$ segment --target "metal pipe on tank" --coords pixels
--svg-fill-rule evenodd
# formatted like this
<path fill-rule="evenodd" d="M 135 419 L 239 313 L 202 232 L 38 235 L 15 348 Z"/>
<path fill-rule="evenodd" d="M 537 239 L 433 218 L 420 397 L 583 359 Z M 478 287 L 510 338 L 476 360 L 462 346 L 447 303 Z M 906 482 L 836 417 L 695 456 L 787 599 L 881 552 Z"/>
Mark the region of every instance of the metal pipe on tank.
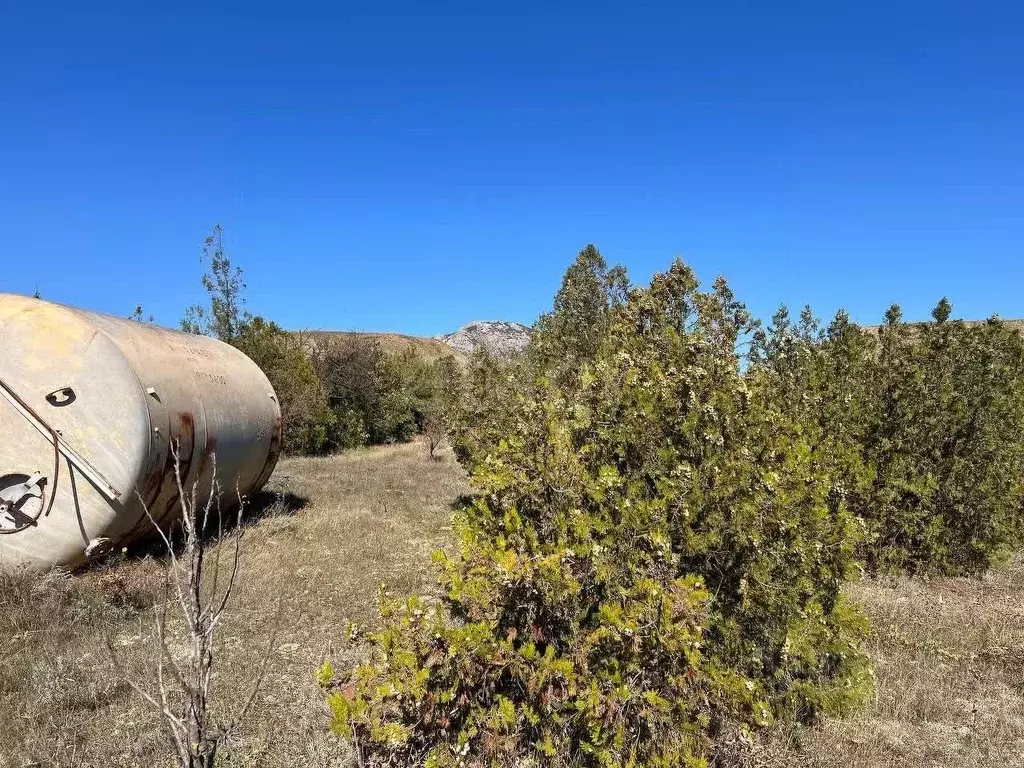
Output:
<path fill-rule="evenodd" d="M 239 350 L 214 339 L 17 295 L 0 294 L 0 567 L 19 566 L 39 570 L 58 565 L 76 568 L 103 548 L 124 546 L 153 532 L 150 517 L 164 527 L 180 509 L 175 472 L 180 472 L 185 489 L 196 488 L 201 505 L 216 492 L 225 511 L 237 505 L 237 498 L 257 492 L 271 476 L 281 448 L 282 420 L 277 396 L 263 372 Z"/>

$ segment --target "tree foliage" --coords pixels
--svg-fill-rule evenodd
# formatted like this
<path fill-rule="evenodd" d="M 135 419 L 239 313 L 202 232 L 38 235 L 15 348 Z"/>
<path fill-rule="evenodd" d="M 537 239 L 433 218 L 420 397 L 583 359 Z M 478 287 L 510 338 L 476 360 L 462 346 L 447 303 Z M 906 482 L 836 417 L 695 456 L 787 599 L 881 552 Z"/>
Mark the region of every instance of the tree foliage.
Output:
<path fill-rule="evenodd" d="M 752 323 L 723 280 L 702 293 L 692 272 L 679 261 L 644 289 L 632 289 L 607 306 L 603 329 L 595 339 L 590 324 L 569 322 L 586 303 L 561 302 L 540 329 L 538 348 L 573 350 L 576 373 L 570 377 L 561 360 L 540 354 L 509 372 L 482 354 L 466 375 L 468 420 L 456 444 L 470 469 L 476 492 L 456 520 L 462 548 L 454 556 L 442 556 L 441 603 L 436 608 L 416 599 L 385 605 L 385 628 L 371 638 L 372 660 L 345 678 L 325 669 L 324 681 L 341 687 L 331 696 L 335 728 L 354 736 L 365 760 L 374 765 L 504 764 L 522 759 L 547 765 L 701 765 L 713 736 L 728 724 L 748 726 L 842 709 L 858 701 L 870 684 L 859 642 L 864 620 L 840 598 L 840 587 L 851 570 L 857 524 L 814 460 L 797 424 L 747 385 L 736 349 Z M 571 334 L 574 327 L 584 338 L 550 339 L 549 334 Z"/>
<path fill-rule="evenodd" d="M 979 573 L 1006 559 L 1020 543 L 1024 505 L 1024 345 L 1019 334 L 995 319 L 975 325 L 949 319 L 951 306 L 944 298 L 933 311 L 934 322 L 912 326 L 902 323 L 894 311 L 879 332 L 878 368 L 873 381 L 877 408 L 865 434 L 864 452 L 877 475 L 862 503 L 875 535 L 864 556 L 868 563 L 877 568 L 962 574 Z"/>
<path fill-rule="evenodd" d="M 182 330 L 192 333 L 212 336 L 230 344 L 242 332 L 242 327 L 250 318 L 244 310 L 246 285 L 240 267 L 233 265 L 223 246 L 223 228 L 218 223 L 205 241 L 201 261 L 209 265 L 208 270 L 202 277 L 203 286 L 209 296 L 209 306 L 195 305 L 189 308 L 181 324 Z"/>
<path fill-rule="evenodd" d="M 323 452 L 330 441 L 335 425 L 335 416 L 328 407 L 325 391 L 306 352 L 302 335 L 284 332 L 275 322 L 257 316 L 247 318 L 240 326 L 232 344 L 257 364 L 268 377 L 278 397 L 284 425 L 284 450 L 294 453 L 314 454 Z"/>
<path fill-rule="evenodd" d="M 783 309 L 755 343 L 753 375 L 765 381 L 765 391 L 802 426 L 820 456 L 839 456 L 829 468 L 869 530 L 858 552 L 871 570 L 929 571 L 950 574 L 980 573 L 1004 559 L 1020 541 L 1024 500 L 1024 345 L 1019 334 L 996 319 L 974 324 L 951 320 L 952 306 L 943 298 L 933 311 L 933 323 L 905 324 L 897 304 L 888 309 L 883 325 L 872 333 L 855 327 L 842 312 L 824 332 L 809 318 L 792 327 Z"/>
<path fill-rule="evenodd" d="M 446 375 L 450 381 L 456 376 L 454 359 L 450 357 L 429 362 L 413 352 L 394 354 L 384 351 L 376 340 L 358 335 L 313 334 L 310 344 L 310 358 L 326 392 L 329 406 L 336 416 L 338 429 L 331 442 L 334 450 L 362 445 L 402 442 L 424 432 L 429 424 L 435 433 L 448 418 L 448 412 L 442 402 L 443 379 Z"/>
<path fill-rule="evenodd" d="M 291 453 L 322 454 L 363 445 L 405 441 L 429 428 L 436 437 L 441 421 L 451 414 L 440 406 L 442 363 L 428 363 L 414 354 L 388 354 L 376 341 L 356 335 L 340 337 L 334 335 L 285 331 L 274 322 L 244 311 L 246 289 L 241 268 L 234 264 L 223 248 L 223 231 L 218 224 L 205 242 L 202 260 L 210 266 L 201 281 L 209 297 L 209 305 L 189 307 L 180 326 L 188 332 L 213 336 L 241 350 L 263 369 L 278 395 L 285 426 L 284 449 Z M 141 319 L 141 308 L 132 316 Z"/>
<path fill-rule="evenodd" d="M 533 362 L 551 373 L 571 380 L 579 362 L 592 359 L 608 329 L 613 310 L 624 302 L 629 286 L 627 272 L 620 266 L 610 267 L 595 246 L 587 245 L 579 253 L 564 275 L 560 289 L 554 299 L 552 311 L 541 316 L 536 325 L 536 332 L 529 350 Z"/>

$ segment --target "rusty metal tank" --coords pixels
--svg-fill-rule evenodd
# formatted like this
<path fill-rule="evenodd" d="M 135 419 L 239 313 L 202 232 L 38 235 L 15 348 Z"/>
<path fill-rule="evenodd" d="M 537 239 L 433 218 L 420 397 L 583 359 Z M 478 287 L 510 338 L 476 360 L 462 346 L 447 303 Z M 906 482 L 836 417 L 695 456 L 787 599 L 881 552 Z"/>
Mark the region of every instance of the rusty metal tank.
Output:
<path fill-rule="evenodd" d="M 175 451 L 185 489 L 197 488 L 200 504 L 210 497 L 214 467 L 224 510 L 237 506 L 238 493 L 251 495 L 262 487 L 274 469 L 281 446 L 282 422 L 277 396 L 263 372 L 243 353 L 217 340 L 16 295 L 0 294 L 0 567 L 19 566 L 40 570 L 55 566 L 78 567 L 103 550 L 119 548 L 154 532 L 145 510 L 162 526 L 168 526 L 180 509 L 175 473 Z"/>

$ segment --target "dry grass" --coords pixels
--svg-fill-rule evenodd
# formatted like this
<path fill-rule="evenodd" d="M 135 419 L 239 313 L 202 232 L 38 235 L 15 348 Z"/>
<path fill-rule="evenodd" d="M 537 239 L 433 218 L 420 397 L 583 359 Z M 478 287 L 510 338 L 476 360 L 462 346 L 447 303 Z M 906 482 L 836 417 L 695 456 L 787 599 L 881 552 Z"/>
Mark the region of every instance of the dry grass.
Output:
<path fill-rule="evenodd" d="M 345 640 L 349 621 L 368 622 L 375 618 L 377 585 L 384 580 L 399 590 L 416 590 L 430 584 L 429 551 L 445 541 L 451 501 L 465 490 L 463 476 L 450 454 L 431 461 L 423 444 L 351 452 L 338 458 L 282 460 L 270 490 L 295 494 L 265 508 L 245 531 L 238 592 L 225 619 L 214 689 L 226 709 L 237 707 L 254 675 L 276 617 L 279 599 L 284 599 L 284 624 L 274 642 L 267 677 L 249 719 L 223 757 L 229 766 L 327 766 L 347 764 L 348 748 L 327 732 L 328 713 L 313 676 L 324 659 L 344 659 L 349 652 Z M 106 650 L 106 636 L 112 636 L 122 665 L 138 680 L 146 680 L 151 666 L 151 628 L 145 608 L 163 597 L 163 563 L 152 558 L 130 558 L 73 577 L 0 574 L 0 768 L 27 766 L 169 766 L 170 757 L 155 717 L 121 679 Z"/>
<path fill-rule="evenodd" d="M 776 734 L 758 744 L 747 764 L 759 768 L 856 766 L 866 768 L 987 767 L 1024 766 L 1024 561 L 1018 560 L 1005 571 L 988 575 L 984 580 L 956 579 L 869 581 L 851 587 L 851 591 L 873 620 L 873 633 L 869 648 L 875 664 L 877 683 L 876 699 L 867 711 L 853 718 L 830 721 L 812 729 Z"/>
<path fill-rule="evenodd" d="M 376 587 L 385 580 L 397 590 L 425 589 L 433 583 L 428 551 L 446 542 L 451 501 L 466 489 L 463 475 L 449 454 L 433 462 L 422 443 L 354 452 L 336 458 L 283 460 L 271 485 L 279 500 L 261 508 L 245 529 L 239 591 L 222 632 L 216 690 L 228 710 L 246 693 L 274 621 L 279 598 L 285 601 L 285 625 L 274 642 L 267 679 L 248 722 L 223 757 L 227 766 L 337 766 L 349 764 L 348 747 L 327 733 L 328 713 L 312 676 L 325 658 L 343 662 L 352 656 L 345 639 L 349 621 L 372 622 L 376 615 Z M 1024 562 L 982 580 L 867 581 L 850 588 L 875 623 L 870 649 L 877 667 L 878 690 L 875 702 L 859 716 L 763 737 L 742 763 L 755 768 L 865 766 L 903 768 L 1024 765 Z M 111 634 L 123 665 L 141 681 L 151 670 L 150 626 L 144 619 L 146 607 L 162 597 L 163 564 L 152 556 L 129 558 L 73 577 L 0 575 L 0 768 L 39 766 L 164 766 L 170 758 L 155 718 L 121 680 L 108 659 L 104 638 Z"/>

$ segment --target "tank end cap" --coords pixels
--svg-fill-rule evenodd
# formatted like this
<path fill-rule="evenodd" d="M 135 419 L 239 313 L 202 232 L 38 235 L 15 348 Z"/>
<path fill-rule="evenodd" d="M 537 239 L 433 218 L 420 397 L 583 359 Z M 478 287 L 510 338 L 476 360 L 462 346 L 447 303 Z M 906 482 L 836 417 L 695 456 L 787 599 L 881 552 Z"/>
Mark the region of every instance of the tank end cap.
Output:
<path fill-rule="evenodd" d="M 113 542 L 110 538 L 104 537 L 98 537 L 89 541 L 85 549 L 85 555 L 87 559 L 91 560 L 102 556 L 110 552 L 113 548 Z"/>

